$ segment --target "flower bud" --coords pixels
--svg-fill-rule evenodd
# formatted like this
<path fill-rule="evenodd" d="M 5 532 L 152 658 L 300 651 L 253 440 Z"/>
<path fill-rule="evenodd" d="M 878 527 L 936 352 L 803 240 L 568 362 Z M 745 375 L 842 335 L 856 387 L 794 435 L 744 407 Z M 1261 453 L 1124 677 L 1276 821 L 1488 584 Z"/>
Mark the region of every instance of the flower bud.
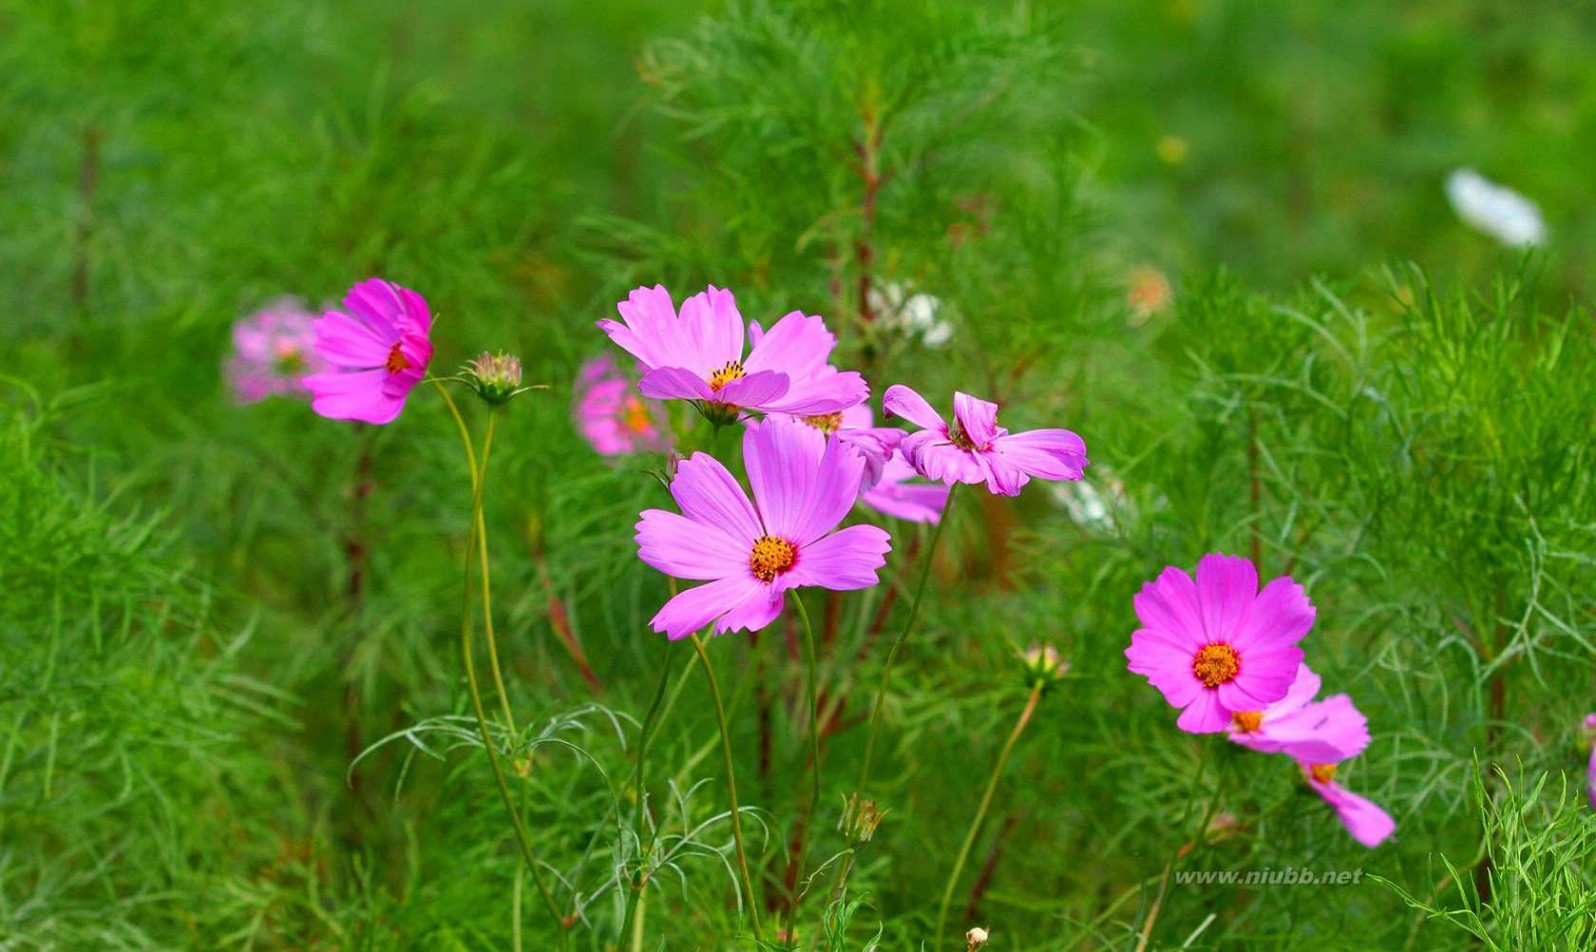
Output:
<path fill-rule="evenodd" d="M 879 810 L 874 800 L 860 801 L 857 794 L 852 794 L 845 803 L 843 813 L 837 828 L 844 832 L 849 839 L 858 843 L 868 842 L 886 815 L 886 811 Z"/>
<path fill-rule="evenodd" d="M 518 357 L 500 352 L 496 355 L 484 352 L 464 367 L 463 372 L 483 400 L 491 405 L 502 405 L 521 392 L 522 368 Z"/>
<path fill-rule="evenodd" d="M 1055 647 L 1033 643 L 1031 647 L 1021 654 L 1027 685 L 1034 688 L 1040 686 L 1044 691 L 1062 681 L 1068 669 L 1068 662 L 1063 660 Z"/>
<path fill-rule="evenodd" d="M 966 932 L 965 936 L 967 943 L 967 952 L 975 952 L 979 949 L 988 941 L 990 934 L 988 930 L 980 927 L 973 927 Z"/>

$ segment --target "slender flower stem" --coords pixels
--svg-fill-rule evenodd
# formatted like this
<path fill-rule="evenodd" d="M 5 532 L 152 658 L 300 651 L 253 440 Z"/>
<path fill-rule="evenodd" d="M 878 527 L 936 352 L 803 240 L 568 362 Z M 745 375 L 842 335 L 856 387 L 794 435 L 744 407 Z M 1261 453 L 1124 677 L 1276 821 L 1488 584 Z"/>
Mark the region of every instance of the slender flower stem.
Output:
<path fill-rule="evenodd" d="M 454 402 L 441 382 L 433 378 L 457 424 L 471 471 L 473 494 L 473 508 L 464 568 L 465 581 L 462 611 L 461 642 L 462 657 L 470 695 L 480 734 L 502 799 L 511 817 L 513 829 L 526 867 L 532 874 L 533 881 L 557 926 L 564 930 L 563 918 L 556 903 L 543 878 L 520 813 L 511 794 L 500 759 L 499 751 L 489 726 L 474 662 L 472 643 L 472 561 L 477 548 L 476 536 L 482 523 L 481 506 L 484 473 L 478 468 L 478 458 L 463 420 Z"/>
<path fill-rule="evenodd" d="M 1180 855 L 1181 848 L 1177 848 L 1163 869 L 1160 879 L 1159 889 L 1139 936 L 1135 952 L 1144 952 L 1150 941 L 1161 910 L 1172 870 Z M 1182 817 L 1179 828 L 1184 829 L 1189 821 L 1192 807 L 1201 788 L 1201 784 L 1207 765 L 1209 745 L 1204 745 L 1201 750 L 1198 766 Z M 1199 843 L 1212 813 L 1211 807 L 1205 815 L 1204 826 L 1193 839 Z"/>
<path fill-rule="evenodd" d="M 991 773 L 986 789 L 946 884 L 940 902 L 934 948 L 943 948 L 943 939 L 948 911 L 952 896 L 979 831 L 985 819 L 1004 769 L 1022 733 L 1034 714 L 1045 686 L 1039 679 L 1031 690 L 1028 700 L 1004 746 Z"/>
<path fill-rule="evenodd" d="M 657 687 L 640 729 L 636 768 L 633 782 L 635 803 L 632 827 L 638 843 L 640 860 L 646 865 L 648 850 L 644 847 L 643 824 L 646 796 L 644 781 L 644 769 L 649 743 L 658 725 L 659 716 L 669 680 L 671 667 L 676 653 L 667 648 Z M 635 886 L 636 896 L 627 908 L 620 935 L 626 935 L 634 918 L 641 915 L 647 881 L 647 868 L 644 864 L 639 870 Z M 642 938 L 641 921 L 639 917 L 636 932 L 633 933 L 633 948 L 639 948 Z"/>
<path fill-rule="evenodd" d="M 810 727 L 812 775 L 813 779 L 813 808 L 818 808 L 821 801 L 821 773 L 819 740 L 820 728 L 817 694 L 818 667 L 814 632 L 806 609 L 796 590 L 791 590 L 790 595 L 804 628 L 808 671 L 808 697 L 811 721 Z"/>
<path fill-rule="evenodd" d="M 894 662 L 916 621 L 939 543 L 950 516 L 957 488 L 956 484 L 949 488 L 949 492 L 925 554 L 921 572 L 906 622 L 889 650 L 883 669 L 881 682 L 872 707 L 864 756 L 856 792 L 862 798 L 868 786 L 879 724 Z"/>
<path fill-rule="evenodd" d="M 754 935 L 756 942 L 762 942 L 762 933 L 758 909 L 759 901 L 754 891 L 748 865 L 742 830 L 729 731 L 721 694 L 710 661 L 700 637 L 695 633 L 690 636 L 708 682 L 722 740 L 723 756 L 731 808 L 731 821 L 738 865 Z"/>

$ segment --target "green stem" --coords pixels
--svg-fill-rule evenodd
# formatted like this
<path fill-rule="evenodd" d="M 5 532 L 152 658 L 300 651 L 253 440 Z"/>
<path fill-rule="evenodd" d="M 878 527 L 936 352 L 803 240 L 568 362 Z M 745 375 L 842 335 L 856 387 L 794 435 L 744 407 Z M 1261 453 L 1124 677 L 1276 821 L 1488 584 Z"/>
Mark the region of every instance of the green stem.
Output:
<path fill-rule="evenodd" d="M 1031 690 L 1028 700 L 1004 746 L 1001 750 L 976 813 L 946 884 L 940 902 L 934 948 L 943 948 L 943 939 L 948 911 L 952 896 L 972 848 L 989 809 L 1004 769 L 1021 735 L 1035 712 L 1045 686 L 1039 679 Z"/>
<path fill-rule="evenodd" d="M 497 745 L 490 730 L 474 662 L 472 643 L 472 560 L 477 547 L 476 536 L 480 527 L 483 474 L 477 465 L 478 457 L 471 442 L 468 430 L 454 402 L 441 382 L 433 378 L 457 424 L 471 471 L 473 491 L 473 509 L 465 558 L 465 589 L 462 610 L 461 642 L 462 658 L 477 725 L 503 802 L 512 819 L 512 825 L 526 868 L 531 872 L 534 883 L 555 922 L 564 931 L 564 924 L 558 906 L 544 881 L 520 813 L 515 804 L 503 770 Z"/>
<path fill-rule="evenodd" d="M 644 770 L 648 746 L 655 730 L 669 680 L 670 671 L 676 652 L 670 651 L 667 646 L 658 684 L 641 726 L 634 782 L 635 805 L 632 825 L 639 849 L 640 867 L 635 885 L 636 897 L 627 907 L 620 935 L 627 934 L 634 918 L 641 913 L 647 881 L 647 858 L 649 850 L 644 848 L 643 819 L 646 797 Z M 633 935 L 633 947 L 638 948 L 642 938 L 640 919 Z"/>
<path fill-rule="evenodd" d="M 812 809 L 818 809 L 821 799 L 821 773 L 819 740 L 820 734 L 817 694 L 818 668 L 815 639 L 810 619 L 803 602 L 795 589 L 789 592 L 804 628 L 808 671 L 808 696 L 811 720 L 810 729 L 813 788 Z"/>
<path fill-rule="evenodd" d="M 763 942 L 758 909 L 758 899 L 754 891 L 747 861 L 741 822 L 729 731 L 721 695 L 710 660 L 698 635 L 694 633 L 690 637 L 708 682 L 722 740 L 723 756 L 731 808 L 731 820 L 736 853 L 743 890 L 747 897 L 747 905 L 756 942 Z"/>
<path fill-rule="evenodd" d="M 865 795 L 869 781 L 879 724 L 894 662 L 915 623 L 940 539 L 948 522 L 957 488 L 956 484 L 951 486 L 940 517 L 932 534 L 906 622 L 889 650 L 883 669 L 881 682 L 872 707 L 865 751 L 856 793 L 861 799 Z"/>
<path fill-rule="evenodd" d="M 1179 846 L 1164 867 L 1160 881 L 1159 889 L 1139 936 L 1135 952 L 1145 952 L 1162 908 L 1172 870 L 1180 854 L 1180 847 Z M 1207 765 L 1208 745 L 1204 745 L 1201 749 L 1198 767 L 1180 824 L 1180 829 L 1185 829 L 1190 817 L 1192 807 L 1201 788 L 1201 784 Z M 1212 804 L 1205 815 L 1203 829 L 1198 832 L 1193 842 L 1200 842 L 1212 812 Z"/>

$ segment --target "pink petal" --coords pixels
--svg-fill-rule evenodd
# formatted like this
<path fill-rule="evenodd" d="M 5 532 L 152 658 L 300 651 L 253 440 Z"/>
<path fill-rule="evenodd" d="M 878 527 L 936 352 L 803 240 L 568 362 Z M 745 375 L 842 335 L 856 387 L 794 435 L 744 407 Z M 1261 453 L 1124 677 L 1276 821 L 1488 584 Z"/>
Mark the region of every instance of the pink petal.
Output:
<path fill-rule="evenodd" d="M 1017 496 L 1029 480 L 1029 476 L 1022 470 L 1011 462 L 1004 459 L 991 450 L 969 454 L 985 473 L 985 481 L 990 492 L 998 495 Z"/>
<path fill-rule="evenodd" d="M 1244 653 L 1255 645 L 1268 643 L 1279 645 L 1292 644 L 1302 639 L 1312 626 L 1315 619 L 1315 610 L 1302 587 L 1288 577 L 1273 579 L 1257 596 L 1230 640 L 1231 644 Z"/>
<path fill-rule="evenodd" d="M 1000 436 L 993 443 L 993 449 L 1005 460 L 1034 477 L 1057 480 L 1080 480 L 1088 463 L 1084 441 L 1076 434 L 1066 429 L 1042 429 Z"/>
<path fill-rule="evenodd" d="M 713 370 L 743 359 L 744 323 L 731 292 L 709 285 L 706 291 L 687 298 L 681 305 L 678 323 L 687 348 L 695 361 L 684 366 L 701 367 Z"/>
<path fill-rule="evenodd" d="M 1240 656 L 1240 670 L 1234 680 L 1219 687 L 1221 702 L 1233 710 L 1259 711 L 1283 698 L 1292 685 L 1296 671 L 1304 656 L 1300 648 L 1289 645 L 1282 648 L 1255 646 L 1245 650 L 1237 649 Z"/>
<path fill-rule="evenodd" d="M 749 573 L 740 574 L 683 591 L 668 601 L 651 620 L 650 625 L 654 631 L 666 634 L 672 640 L 679 640 L 697 631 L 722 615 L 735 610 L 750 600 L 762 597 L 770 587 L 763 585 Z"/>
<path fill-rule="evenodd" d="M 388 373 L 381 369 L 353 372 L 330 372 L 304 377 L 301 382 L 313 395 L 312 408 L 317 414 L 330 419 L 351 420 L 379 425 L 389 423 L 399 415 L 404 405 L 403 397 L 394 398 L 385 393 L 384 387 Z"/>
<path fill-rule="evenodd" d="M 863 589 L 878 584 L 877 570 L 884 566 L 886 553 L 891 550 L 890 535 L 878 526 L 854 525 L 800 547 L 798 561 L 794 568 L 780 579 L 786 587 L 817 586 L 840 591 Z"/>
<path fill-rule="evenodd" d="M 748 572 L 750 547 L 730 536 L 718 527 L 695 521 L 678 514 L 658 509 L 648 509 L 643 512 L 636 526 L 636 539 L 642 561 L 665 574 L 678 578 L 696 580 L 711 580 Z"/>
<path fill-rule="evenodd" d="M 790 383 L 789 378 L 784 374 L 767 371 L 759 371 L 728 382 L 712 399 L 716 402 L 756 410 L 764 410 L 787 393 Z"/>
<path fill-rule="evenodd" d="M 765 528 L 770 534 L 795 542 L 803 541 L 796 536 L 814 489 L 819 463 L 827 444 L 827 438 L 813 427 L 784 418 L 773 417 L 748 425 L 743 438 L 743 457 L 755 502 Z"/>
<path fill-rule="evenodd" d="M 1285 753 L 1297 760 L 1309 763 L 1337 763 L 1363 753 L 1370 741 L 1367 719 L 1355 706 L 1347 695 L 1341 694 L 1276 717 L 1266 714 L 1260 729 L 1247 736 L 1256 737 L 1255 750 Z"/>
<path fill-rule="evenodd" d="M 792 527 L 792 540 L 802 545 L 810 543 L 832 531 L 847 515 L 857 500 L 866 462 L 860 455 L 844 446 L 838 434 L 833 434 L 827 442 L 798 520 Z"/>
<path fill-rule="evenodd" d="M 888 417 L 899 416 L 907 419 L 926 430 L 934 430 L 945 439 L 946 423 L 934 409 L 915 391 L 903 385 L 894 385 L 887 390 L 883 396 L 882 401 L 884 411 Z"/>
<path fill-rule="evenodd" d="M 998 405 L 961 392 L 954 392 L 954 416 L 966 435 L 977 448 L 986 448 L 998 436 L 996 422 Z"/>
<path fill-rule="evenodd" d="M 796 381 L 817 373 L 825 368 L 835 344 L 835 337 L 828 331 L 822 318 L 795 311 L 786 315 L 758 338 L 743 366 L 749 374 L 766 370 L 784 373 Z"/>
<path fill-rule="evenodd" d="M 1208 554 L 1200 560 L 1197 570 L 1197 589 L 1206 636 L 1210 642 L 1230 642 L 1257 593 L 1257 573 L 1251 562 L 1243 558 L 1218 554 Z M 1277 700 L 1287 688 L 1282 687 L 1281 694 L 1268 700 Z M 1294 666 L 1290 673 L 1293 678 L 1296 670 Z"/>
<path fill-rule="evenodd" d="M 423 337 L 430 335 L 432 320 L 429 307 L 423 297 L 418 293 L 406 288 L 395 286 L 403 303 L 404 309 L 403 315 L 398 322 L 401 331 Z"/>
<path fill-rule="evenodd" d="M 695 522 L 718 528 L 734 540 L 744 543 L 750 552 L 755 540 L 765 534 L 754 509 L 743 490 L 724 465 L 706 453 L 699 452 L 678 464 L 676 476 L 669 489 L 685 516 Z"/>
<path fill-rule="evenodd" d="M 923 430 L 907 435 L 900 444 L 900 451 L 921 476 L 950 485 L 957 483 L 973 484 L 986 481 L 988 473 L 972 454 L 949 443 L 941 432 L 930 430 Z"/>
<path fill-rule="evenodd" d="M 1188 655 L 1207 642 L 1203 628 L 1195 583 L 1186 572 L 1171 565 L 1165 569 L 1155 581 L 1147 583 L 1134 598 L 1135 612 L 1144 626 L 1170 635 L 1186 645 Z"/>
<path fill-rule="evenodd" d="M 767 626 L 780 615 L 784 601 L 783 590 L 775 586 L 756 581 L 747 597 L 721 617 L 716 626 L 717 633 L 738 630 L 757 631 Z"/>
<path fill-rule="evenodd" d="M 860 498 L 864 504 L 886 515 L 912 522 L 936 523 L 945 507 L 949 490 L 943 486 L 909 481 L 918 474 L 900 455 L 892 455 L 886 460 L 880 479 L 873 487 L 862 492 Z"/>
<path fill-rule="evenodd" d="M 691 399 L 710 400 L 715 397 L 707 382 L 696 373 L 679 367 L 658 367 L 647 372 L 639 381 L 639 390 L 644 396 L 656 399 Z"/>
<path fill-rule="evenodd" d="M 1207 692 L 1191 671 L 1191 652 L 1174 649 L 1160 633 L 1145 629 L 1140 629 L 1132 634 L 1132 642 L 1125 652 L 1130 672 L 1145 676 L 1154 687 L 1158 689 L 1173 707 L 1185 707 L 1196 701 L 1199 694 Z"/>
<path fill-rule="evenodd" d="M 1177 721 L 1177 726 L 1190 733 L 1212 733 L 1221 732 L 1231 721 L 1231 711 L 1222 706 L 1218 700 L 1214 691 L 1200 690 L 1197 696 L 1182 712 Z"/>
<path fill-rule="evenodd" d="M 869 386 L 858 372 L 840 372 L 826 366 L 815 374 L 804 377 L 794 376 L 788 391 L 779 398 L 759 405 L 766 410 L 805 416 L 828 414 L 859 404 L 868 399 Z"/>
<path fill-rule="evenodd" d="M 1395 822 L 1387 812 L 1371 801 L 1349 791 L 1335 783 L 1321 783 L 1310 780 L 1310 784 L 1334 809 L 1342 823 L 1355 840 L 1366 847 L 1375 848 L 1395 831 Z"/>
<path fill-rule="evenodd" d="M 318 355 L 333 366 L 361 370 L 384 367 L 393 344 L 399 340 L 399 335 L 386 338 L 353 317 L 337 312 L 330 312 L 314 323 L 316 338 L 315 348 Z"/>
<path fill-rule="evenodd" d="M 358 283 L 344 296 L 343 303 L 348 312 L 371 328 L 377 336 L 391 340 L 397 339 L 402 333 L 401 320 L 405 314 L 405 303 L 396 286 L 382 279 L 372 278 Z"/>

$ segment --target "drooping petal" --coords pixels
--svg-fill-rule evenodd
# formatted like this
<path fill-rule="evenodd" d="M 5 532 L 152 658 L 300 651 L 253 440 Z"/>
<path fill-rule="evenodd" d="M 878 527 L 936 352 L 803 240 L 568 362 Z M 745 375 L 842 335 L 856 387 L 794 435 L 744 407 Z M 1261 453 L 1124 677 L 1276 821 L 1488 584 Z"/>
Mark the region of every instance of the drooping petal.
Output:
<path fill-rule="evenodd" d="M 648 509 L 643 512 L 635 528 L 641 561 L 672 577 L 694 580 L 713 580 L 748 572 L 750 548 L 718 527 L 664 510 Z"/>
<path fill-rule="evenodd" d="M 388 373 L 380 369 L 351 372 L 329 372 L 307 376 L 300 382 L 313 393 L 312 408 L 318 415 L 331 419 L 350 420 L 379 425 L 391 422 L 403 410 L 404 400 L 402 396 L 396 398 L 385 393 L 384 384 Z"/>
<path fill-rule="evenodd" d="M 891 550 L 890 534 L 876 526 L 856 525 L 848 527 L 800 547 L 798 563 L 780 579 L 786 587 L 816 586 L 839 591 L 864 589 L 879 584 L 878 570 L 884 566 L 886 554 Z"/>
<path fill-rule="evenodd" d="M 644 396 L 654 399 L 691 399 L 710 400 L 715 396 L 705 379 L 690 370 L 678 367 L 658 367 L 647 372 L 639 381 L 639 390 Z"/>
<path fill-rule="evenodd" d="M 709 285 L 706 290 L 688 298 L 682 303 L 678 320 L 682 335 L 696 362 L 682 366 L 712 370 L 742 360 L 745 328 L 732 292 Z"/>
<path fill-rule="evenodd" d="M 1088 463 L 1085 443 L 1077 434 L 1065 429 L 1039 429 L 1001 436 L 992 442 L 994 452 L 1031 476 L 1056 480 L 1080 480 Z"/>
<path fill-rule="evenodd" d="M 665 634 L 672 640 L 682 639 L 702 628 L 720 616 L 736 609 L 751 599 L 763 596 L 768 588 L 747 572 L 682 591 L 668 601 L 650 621 L 652 630 Z"/>
<path fill-rule="evenodd" d="M 679 464 L 670 491 L 686 517 L 698 523 L 717 528 L 751 549 L 754 541 L 764 534 L 758 517 L 742 488 L 724 465 L 706 453 L 699 452 Z"/>
<path fill-rule="evenodd" d="M 903 385 L 894 385 L 887 390 L 883 396 L 882 401 L 884 411 L 889 417 L 896 416 L 902 417 L 928 431 L 937 431 L 938 435 L 945 439 L 946 423 L 943 419 L 919 393 Z"/>
<path fill-rule="evenodd" d="M 760 371 L 728 382 L 712 397 L 716 402 L 763 411 L 787 393 L 790 383 L 787 375 L 769 371 Z"/>
<path fill-rule="evenodd" d="M 962 392 L 954 392 L 954 414 L 955 418 L 972 444 L 979 449 L 986 449 L 998 435 L 996 421 L 998 405 Z"/>
<path fill-rule="evenodd" d="M 1395 823 L 1391 816 L 1375 803 L 1346 789 L 1335 782 L 1321 783 L 1310 779 L 1309 783 L 1334 809 L 1343 825 L 1357 842 L 1369 848 L 1375 848 L 1395 831 Z"/>
<path fill-rule="evenodd" d="M 1244 558 L 1219 554 L 1209 554 L 1200 559 L 1197 570 L 1197 588 L 1205 633 L 1210 642 L 1230 642 L 1257 593 L 1257 574 L 1252 562 Z M 1290 675 L 1295 675 L 1294 667 Z"/>

